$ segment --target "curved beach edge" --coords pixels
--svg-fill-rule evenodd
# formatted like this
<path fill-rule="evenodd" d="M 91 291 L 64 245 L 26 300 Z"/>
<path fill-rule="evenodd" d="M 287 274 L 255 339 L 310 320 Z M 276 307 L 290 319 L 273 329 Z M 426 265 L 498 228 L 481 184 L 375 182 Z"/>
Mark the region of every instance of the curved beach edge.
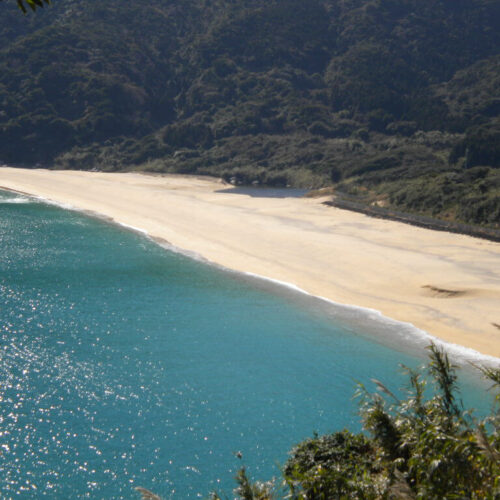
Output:
<path fill-rule="evenodd" d="M 104 214 L 91 210 L 81 209 L 70 204 L 0 186 L 1 190 L 9 191 L 20 195 L 25 199 L 19 199 L 19 203 L 26 202 L 32 200 L 42 203 L 53 205 L 65 210 L 70 210 L 122 227 L 127 230 L 139 234 L 168 251 L 180 254 L 186 257 L 216 268 L 224 272 L 228 272 L 244 278 L 267 282 L 273 285 L 274 291 L 279 293 L 280 289 L 286 289 L 295 294 L 300 294 L 321 302 L 334 309 L 333 313 L 340 311 L 362 315 L 365 321 L 361 322 L 367 328 L 366 321 L 388 330 L 384 344 L 391 339 L 408 343 L 410 348 L 423 349 L 433 343 L 446 351 L 458 365 L 472 364 L 474 365 L 481 364 L 500 368 L 500 358 L 484 354 L 474 349 L 445 341 L 417 327 L 411 323 L 397 320 L 384 315 L 381 311 L 371 308 L 337 302 L 328 298 L 314 295 L 294 284 L 251 272 L 236 270 L 211 261 L 205 258 L 201 254 L 178 247 L 160 237 L 151 234 L 144 229 L 120 222 Z"/>
<path fill-rule="evenodd" d="M 261 198 L 231 191 L 214 180 L 174 176 L 151 177 L 138 174 L 109 174 L 74 171 L 31 171 L 1 168 L 0 183 L 8 190 L 108 221 L 139 232 L 164 247 L 228 271 L 240 273 L 245 279 L 259 279 L 284 290 L 299 292 L 304 297 L 317 297 L 313 308 L 331 306 L 340 314 L 364 316 L 392 333 L 390 337 L 377 326 L 377 335 L 387 345 L 398 344 L 399 349 L 422 347 L 432 341 L 447 348 L 458 359 L 496 363 L 500 352 L 499 304 L 500 300 L 500 244 L 465 236 L 433 231 L 324 206 L 320 201 L 301 198 Z"/>

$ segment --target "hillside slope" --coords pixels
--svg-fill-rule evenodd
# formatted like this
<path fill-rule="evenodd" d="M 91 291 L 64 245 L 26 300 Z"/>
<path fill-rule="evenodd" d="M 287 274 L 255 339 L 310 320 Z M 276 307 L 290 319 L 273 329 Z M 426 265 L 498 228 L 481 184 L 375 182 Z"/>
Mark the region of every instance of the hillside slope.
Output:
<path fill-rule="evenodd" d="M 181 4 L 170 0 L 100 1 L 58 0 L 53 6 L 28 17 L 22 16 L 11 2 L 0 2 L 0 161 L 31 166 L 42 164 L 65 168 L 116 170 L 130 169 L 219 175 L 238 183 L 316 187 L 330 186 L 359 200 L 446 219 L 500 227 L 500 3 L 495 0 L 184 0 Z"/>

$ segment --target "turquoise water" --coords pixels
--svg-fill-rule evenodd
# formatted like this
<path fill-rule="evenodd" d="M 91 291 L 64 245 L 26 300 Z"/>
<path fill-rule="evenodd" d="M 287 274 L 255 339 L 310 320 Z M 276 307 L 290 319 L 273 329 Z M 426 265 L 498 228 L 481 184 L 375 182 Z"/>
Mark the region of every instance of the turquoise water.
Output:
<path fill-rule="evenodd" d="M 415 348 L 410 355 L 381 344 L 380 325 L 373 327 L 373 339 L 360 311 L 352 308 L 335 322 L 335 309 L 271 284 L 214 268 L 164 249 L 140 235 L 102 221 L 6 192 L 0 192 L 0 490 L 2 498 L 138 498 L 132 487 L 145 486 L 166 498 L 205 498 L 212 489 L 230 494 L 234 472 L 240 465 L 233 453 L 241 451 L 251 475 L 264 480 L 279 472 L 275 464 L 283 463 L 291 446 L 317 431 L 322 433 L 347 427 L 359 431 L 356 403 L 351 400 L 357 380 L 368 384 L 373 376 L 396 388 L 404 383 L 397 363 L 414 366 L 422 362 L 422 351 Z M 463 389 L 468 402 L 487 411 L 488 405 L 478 381 L 469 375 Z"/>

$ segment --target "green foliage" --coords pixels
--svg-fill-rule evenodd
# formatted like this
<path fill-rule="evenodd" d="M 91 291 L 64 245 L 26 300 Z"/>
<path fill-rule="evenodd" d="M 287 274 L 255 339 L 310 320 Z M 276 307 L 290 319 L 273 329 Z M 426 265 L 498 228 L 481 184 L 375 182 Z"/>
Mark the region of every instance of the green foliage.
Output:
<path fill-rule="evenodd" d="M 45 2 L 46 4 L 50 4 L 50 0 L 17 0 L 17 3 L 20 9 L 25 13 L 26 13 L 26 8 L 24 4 L 24 2 L 34 11 L 38 7 L 43 8 Z"/>
<path fill-rule="evenodd" d="M 361 434 L 355 435 L 345 430 L 331 435 L 320 436 L 304 441 L 291 451 L 291 457 L 284 468 L 284 476 L 293 498 L 319 499 L 324 498 L 376 498 L 384 484 L 383 477 L 381 482 L 366 481 L 367 477 L 377 477 L 382 471 L 377 463 L 376 450 L 368 438 Z"/>
<path fill-rule="evenodd" d="M 427 369 L 434 391 L 430 397 L 426 397 L 427 380 L 422 377 L 422 372 L 404 368 L 408 375 L 409 381 L 405 398 L 400 399 L 381 382 L 373 380 L 380 392 L 371 393 L 361 384 L 359 388 L 360 407 L 364 428 L 370 435 L 353 434 L 346 430 L 331 435 L 317 436 L 301 443 L 291 451 L 291 456 L 283 469 L 284 483 L 288 489 L 283 497 L 299 500 L 356 499 L 414 499 L 439 500 L 444 498 L 491 499 L 500 498 L 500 411 L 494 410 L 491 416 L 480 422 L 473 419 L 471 411 L 464 410 L 459 398 L 456 369 L 443 351 L 431 344 Z M 235 492 L 239 499 L 262 498 L 246 493 L 253 490 L 243 468 L 238 479 L 239 487 Z M 500 389 L 500 369 L 481 368 L 485 377 L 492 381 L 496 389 Z M 242 489 L 241 474 L 246 478 Z M 500 390 L 497 396 L 497 404 L 500 397 Z"/>
<path fill-rule="evenodd" d="M 0 0 L 0 162 L 29 165 L 41 164 L 54 167 L 210 174 L 245 183 L 315 188 L 336 184 L 345 192 L 369 193 L 365 200 L 448 219 L 500 227 L 496 174 L 491 172 L 481 181 L 468 181 L 466 170 L 478 167 L 499 168 L 498 131 L 500 68 L 500 34 L 495 22 L 500 16 L 500 3 L 489 0 L 458 1 L 440 0 L 311 0 L 185 0 L 88 1 L 67 0 L 24 19 Z"/>
<path fill-rule="evenodd" d="M 45 4 L 50 4 L 50 0 L 17 0 L 17 4 L 21 11 L 26 14 L 27 12 L 26 5 L 28 6 L 34 11 L 38 8 L 43 8 L 45 1 Z"/>
<path fill-rule="evenodd" d="M 258 481 L 252 482 L 248 476 L 244 466 L 238 470 L 235 479 L 237 486 L 234 490 L 234 494 L 237 495 L 240 500 L 273 500 L 277 499 L 275 489 L 275 485 L 273 481 L 265 482 L 265 483 Z M 210 500 L 222 500 L 218 493 L 214 492 L 210 495 Z M 241 459 L 241 455 L 237 456 Z"/>
<path fill-rule="evenodd" d="M 141 499 L 144 500 L 161 500 L 161 498 L 147 489 L 140 487 L 136 487 L 135 490 L 139 493 L 141 494 Z"/>
<path fill-rule="evenodd" d="M 438 158 L 428 160 L 428 164 L 405 165 L 409 158 L 404 156 L 402 166 L 398 168 L 368 172 L 361 177 L 346 179 L 338 185 L 345 192 L 360 196 L 368 203 L 380 203 L 385 206 L 396 207 L 406 212 L 427 215 L 453 221 L 459 220 L 471 224 L 500 227 L 500 169 L 485 167 L 474 167 L 467 170 L 457 167 L 450 169 Z"/>
<path fill-rule="evenodd" d="M 280 498 L 298 500 L 391 500 L 439 500 L 446 499 L 492 500 L 500 498 L 500 368 L 478 367 L 497 393 L 491 415 L 480 421 L 473 417 L 473 410 L 465 410 L 461 402 L 457 382 L 457 367 L 452 364 L 444 351 L 432 344 L 428 347 L 429 359 L 426 369 L 413 370 L 402 366 L 409 378 L 404 397 L 398 397 L 380 381 L 372 379 L 378 391 L 372 394 L 360 383 L 356 395 L 360 400 L 360 413 L 366 433 L 354 434 L 346 430 L 305 440 L 293 449 L 282 471 L 283 479 L 280 488 L 275 480 L 264 483 L 251 481 L 244 466 L 239 470 L 236 477 L 235 500 L 276 500 Z M 137 488 L 144 499 L 159 499 L 147 489 Z M 222 500 L 218 493 L 212 493 L 211 500 Z M 434 388 L 428 396 L 428 385 Z M 424 377 L 426 370 L 430 378 Z"/>
<path fill-rule="evenodd" d="M 469 168 L 480 165 L 488 165 L 494 167 L 500 168 L 500 120 L 495 123 L 490 123 L 469 128 L 466 133 L 465 138 L 454 147 L 450 154 L 450 161 L 455 164 L 462 156 L 464 159 L 464 167 Z"/>

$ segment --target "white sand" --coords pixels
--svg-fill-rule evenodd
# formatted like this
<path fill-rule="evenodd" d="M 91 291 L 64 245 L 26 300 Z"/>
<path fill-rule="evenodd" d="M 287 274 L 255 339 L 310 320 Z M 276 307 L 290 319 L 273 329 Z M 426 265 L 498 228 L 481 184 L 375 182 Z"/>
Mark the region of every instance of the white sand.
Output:
<path fill-rule="evenodd" d="M 152 176 L 130 173 L 111 174 L 83 172 L 12 169 L 0 167 L 0 186 L 39 196 L 111 217 L 115 221 L 145 230 L 152 236 L 162 238 L 182 249 L 196 253 L 213 262 L 235 270 L 250 272 L 294 284 L 308 292 L 341 303 L 373 308 L 392 318 L 410 323 L 446 341 L 475 349 L 484 354 L 500 357 L 500 244 L 465 236 L 428 230 L 390 221 L 370 218 L 361 214 L 324 206 L 319 199 L 279 198 L 260 198 L 231 193 L 231 187 L 219 181 L 186 176 Z"/>

